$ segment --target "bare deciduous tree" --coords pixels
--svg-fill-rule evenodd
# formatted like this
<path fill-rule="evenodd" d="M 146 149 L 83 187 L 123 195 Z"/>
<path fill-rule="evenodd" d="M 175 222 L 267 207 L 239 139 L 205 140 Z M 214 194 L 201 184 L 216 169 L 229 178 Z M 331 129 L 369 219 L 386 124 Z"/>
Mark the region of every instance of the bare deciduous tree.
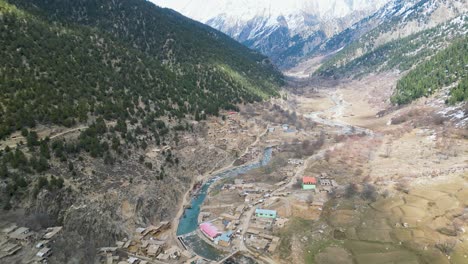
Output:
<path fill-rule="evenodd" d="M 362 198 L 368 200 L 372 201 L 376 201 L 377 200 L 378 194 L 376 187 L 373 185 L 368 183 L 364 185 L 363 190 L 361 194 Z"/>
<path fill-rule="evenodd" d="M 349 184 L 345 187 L 345 195 L 347 198 L 351 198 L 358 194 L 359 189 L 357 184 L 353 183 Z"/>

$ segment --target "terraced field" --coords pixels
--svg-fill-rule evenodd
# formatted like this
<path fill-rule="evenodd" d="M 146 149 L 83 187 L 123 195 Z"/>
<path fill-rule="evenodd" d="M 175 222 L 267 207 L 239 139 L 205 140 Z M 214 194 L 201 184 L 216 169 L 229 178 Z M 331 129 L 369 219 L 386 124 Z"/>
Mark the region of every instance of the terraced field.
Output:
<path fill-rule="evenodd" d="M 330 227 L 334 229 L 335 239 L 342 240 L 342 243 L 335 243 L 315 256 L 316 263 L 341 263 L 323 261 L 328 255 L 332 255 L 341 250 L 352 255 L 352 259 L 359 264 L 392 264 L 412 264 L 429 263 L 433 264 L 468 263 L 468 234 L 466 233 L 468 212 L 468 175 L 458 177 L 454 177 L 449 180 L 440 179 L 424 186 L 417 186 L 407 193 L 401 193 L 395 196 L 381 199 L 368 205 L 354 201 L 341 201 L 328 209 L 329 211 L 324 214 Z"/>

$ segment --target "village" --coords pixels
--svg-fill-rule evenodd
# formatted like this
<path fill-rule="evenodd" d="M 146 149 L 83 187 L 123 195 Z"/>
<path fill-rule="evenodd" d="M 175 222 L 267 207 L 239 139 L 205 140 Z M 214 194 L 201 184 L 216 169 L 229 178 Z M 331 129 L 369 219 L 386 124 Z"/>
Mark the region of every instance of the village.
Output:
<path fill-rule="evenodd" d="M 305 197 L 303 204 L 311 214 L 315 213 L 318 218 L 326 199 L 326 193 L 337 186 L 336 181 L 326 178 L 318 178 L 310 176 L 302 176 L 300 189 L 295 189 L 293 185 L 291 189 L 287 188 L 288 183 L 284 181 L 272 185 L 254 182 L 247 182 L 241 179 L 235 179 L 233 184 L 223 184 L 219 193 L 207 200 L 207 205 L 201 208 L 199 231 L 212 245 L 231 252 L 245 247 L 255 255 L 262 254 L 273 254 L 278 246 L 281 238 L 274 235 L 279 229 L 283 228 L 291 214 L 291 209 L 284 205 L 283 199 L 295 203 L 301 203 L 300 198 L 292 198 L 292 192 L 301 197 Z M 316 199 L 311 199 L 312 196 L 321 197 Z"/>
<path fill-rule="evenodd" d="M 242 142 L 240 135 L 257 139 L 249 146 L 245 142 L 246 150 L 240 154 L 228 171 L 261 162 L 262 166 L 251 168 L 233 176 L 223 177 L 223 173 L 213 173 L 204 178 L 198 178 L 195 182 L 181 216 L 173 222 L 171 227 L 165 224 L 148 236 L 140 227 L 132 239 L 120 242 L 116 248 L 100 251 L 106 264 L 143 263 L 239 263 L 238 258 L 247 257 L 247 263 L 278 263 L 281 247 L 290 222 L 307 221 L 318 223 L 317 227 L 300 241 L 306 244 L 316 231 L 318 236 L 340 240 L 346 225 L 337 224 L 349 218 L 350 211 L 331 208 L 332 213 L 330 223 L 337 228 L 333 230 L 322 220 L 322 214 L 330 198 L 343 196 L 352 179 L 325 169 L 311 169 L 310 163 L 320 163 L 328 159 L 327 154 L 334 151 L 340 153 L 341 140 L 344 136 L 363 135 L 369 132 L 340 124 L 318 123 L 311 127 L 304 127 L 303 123 L 312 121 L 299 118 L 288 122 L 288 118 L 279 118 L 273 121 L 265 121 L 265 115 L 258 115 L 251 118 L 235 112 L 229 112 L 225 121 L 213 123 L 208 136 L 215 144 L 230 149 L 235 141 Z M 196 229 L 186 234 L 175 234 L 181 221 L 185 221 L 188 210 L 197 210 Z M 268 163 L 263 164 L 262 158 L 266 149 L 271 149 Z M 205 196 L 198 208 L 192 208 L 191 202 Z M 334 252 L 325 252 L 319 256 L 335 257 Z M 404 220 L 400 225 L 402 229 L 409 229 L 409 224 Z M 350 154 L 349 159 L 358 164 L 355 160 L 359 155 Z M 353 205 L 351 212 L 358 213 L 360 209 Z M 344 257 L 346 253 L 340 252 L 338 257 Z M 401 220 L 397 219 L 396 229 Z"/>
<path fill-rule="evenodd" d="M 253 258 L 264 257 L 268 258 L 275 254 L 281 242 L 278 232 L 286 225 L 290 217 L 304 217 L 312 220 L 319 218 L 323 207 L 328 198 L 328 193 L 337 188 L 337 182 L 326 175 L 302 175 L 307 162 L 303 158 L 288 154 L 284 156 L 284 152 L 290 152 L 290 146 L 285 147 L 283 142 L 291 142 L 319 136 L 316 131 L 299 129 L 293 124 L 269 124 L 259 140 L 234 162 L 235 168 L 261 161 L 264 149 L 271 149 L 272 155 L 270 163 L 247 171 L 235 177 L 219 177 L 196 181 L 190 193 L 191 201 L 201 196 L 205 182 L 210 184 L 196 220 L 198 228 L 188 235 L 194 236 L 216 250 L 223 258 L 216 261 L 205 257 L 197 252 L 185 235 L 178 236 L 174 244 L 173 234 L 179 221 L 172 223 L 165 222 L 155 226 L 137 228 L 132 238 L 120 241 L 113 247 L 99 248 L 102 258 L 102 263 L 134 264 L 143 263 L 222 263 L 239 255 L 245 255 Z M 219 144 L 228 145 L 232 139 L 219 139 L 219 134 L 236 136 L 239 131 L 249 136 L 261 133 L 260 124 L 265 124 L 263 120 L 254 118 L 247 121 L 236 112 L 229 112 L 225 121 L 207 135 Z M 275 166 L 265 175 L 262 171 L 264 166 Z M 186 216 L 184 212 L 180 220 Z M 185 206 L 187 211 L 191 206 Z"/>
<path fill-rule="evenodd" d="M 156 226 L 151 226 L 144 228 L 138 228 L 136 229 L 132 238 L 121 241 L 117 241 L 115 247 L 107 247 L 99 248 L 99 253 L 103 263 L 119 263 L 134 264 L 157 263 L 165 263 L 178 262 L 178 260 L 190 258 L 191 254 L 187 251 L 183 251 L 175 246 L 171 246 L 168 242 L 168 231 L 170 231 L 171 224 L 168 222 L 163 222 Z"/>
<path fill-rule="evenodd" d="M 47 263 L 47 259 L 53 252 L 53 248 L 51 245 L 56 237 L 62 230 L 62 226 L 52 227 L 35 232 L 26 227 L 16 225 L 15 223 L 0 230 L 0 264 L 2 259 L 17 254 L 22 254 L 23 259 L 27 259 L 27 263 L 33 264 L 40 263 Z"/>
<path fill-rule="evenodd" d="M 281 263 L 282 248 L 292 224 L 308 223 L 306 234 L 302 234 L 303 229 L 294 225 L 293 233 L 305 247 L 313 239 L 340 244 L 348 235 L 356 245 L 370 241 L 392 241 L 391 235 L 370 227 L 386 224 L 366 219 L 360 228 L 347 228 L 349 223 L 360 225 L 359 216 L 365 217 L 369 214 L 381 214 L 380 210 L 387 210 L 387 204 L 394 206 L 392 198 L 398 200 L 397 207 L 405 208 L 405 202 L 396 197 L 381 198 L 376 202 L 345 197 L 346 190 L 359 178 L 364 178 L 361 164 L 368 163 L 371 158 L 369 153 L 362 151 L 362 144 L 375 144 L 375 138 L 366 136 L 366 131 L 347 127 L 339 123 L 335 125 L 316 123 L 310 126 L 303 125 L 314 121 L 301 117 L 291 118 L 287 113 L 273 119 L 264 115 L 272 111 L 255 109 L 257 113 L 252 116 L 234 111 L 223 113 L 223 118 L 210 118 L 206 138 L 196 139 L 189 135 L 183 136 L 178 144 L 193 152 L 197 142 L 206 141 L 212 149 L 236 150 L 236 158 L 232 164 L 204 175 L 195 176 L 177 217 L 172 221 L 137 227 L 126 238 L 120 239 L 113 245 L 97 248 L 100 263 L 112 264 L 187 263 L 238 263 L 238 259 L 244 257 L 263 263 Z M 47 263 L 47 256 L 54 253 L 53 242 L 55 234 L 60 233 L 59 227 L 35 233 L 26 228 L 12 226 L 0 232 L 0 263 L 3 256 L 28 253 L 32 263 Z M 393 226 L 385 228 L 399 235 L 408 232 L 425 219 L 403 217 L 406 211 L 391 212 Z M 335 258 L 335 251 L 304 251 L 297 259 L 307 254 Z M 147 156 L 155 156 L 171 147 L 166 145 L 163 149 L 149 149 Z M 403 193 L 416 201 L 431 199 L 428 194 L 424 199 L 416 195 Z M 381 162 L 389 159 L 388 154 L 384 153 L 373 157 Z M 396 252 L 405 252 L 396 241 L 390 248 Z M 349 254 L 345 251 L 339 251 L 340 257 L 348 258 Z M 366 183 L 357 187 L 356 192 L 361 192 Z M 431 204 L 440 202 L 431 200 Z M 322 107 L 328 109 L 330 104 Z M 355 255 L 360 256 L 361 250 Z"/>
<path fill-rule="evenodd" d="M 268 172 L 261 168 L 252 170 L 232 178 L 221 179 L 217 183 L 210 186 L 207 197 L 200 209 L 197 234 L 206 242 L 222 252 L 228 252 L 234 255 L 239 252 L 249 255 L 256 259 L 261 256 L 270 257 L 275 254 L 281 239 L 278 233 L 286 224 L 290 217 L 304 217 L 311 220 L 318 219 L 325 203 L 328 199 L 328 193 L 339 187 L 336 181 L 326 175 L 303 175 L 304 168 L 307 164 L 301 157 L 297 158 L 288 154 L 290 150 L 279 142 L 303 141 L 311 137 L 320 137 L 314 130 L 299 129 L 292 124 L 286 124 L 276 125 L 270 124 L 264 137 L 263 141 L 246 153 L 246 156 L 260 158 L 262 149 L 272 147 L 273 157 L 271 163 L 265 167 Z"/>
<path fill-rule="evenodd" d="M 196 234 L 207 243 L 226 255 L 233 256 L 240 253 L 247 254 L 255 258 L 262 255 L 267 256 L 274 254 L 280 242 L 280 237 L 275 235 L 288 221 L 288 217 L 292 216 L 291 209 L 286 207 L 284 201 L 289 199 L 293 203 L 297 203 L 304 207 L 313 218 L 318 218 L 329 191 L 338 186 L 333 179 L 305 176 L 301 178 L 300 187 L 294 186 L 295 180 L 279 182 L 271 185 L 262 183 L 248 182 L 242 179 L 232 179 L 232 183 L 221 183 L 221 186 L 214 184 L 210 191 L 211 195 L 205 202 L 201 209 L 198 220 L 199 224 Z M 170 241 L 171 223 L 164 222 L 156 226 L 151 226 L 144 228 L 137 228 L 132 238 L 117 242 L 114 247 L 99 248 L 99 252 L 102 258 L 102 263 L 110 264 L 115 263 L 122 264 L 173 263 L 217 263 L 199 256 L 186 245 L 182 236 L 178 238 L 178 245 L 171 245 Z M 295 160 L 289 160 L 288 166 L 297 167 L 303 161 Z M 293 191 L 298 198 L 292 196 Z M 313 195 L 317 199 L 310 199 Z"/>

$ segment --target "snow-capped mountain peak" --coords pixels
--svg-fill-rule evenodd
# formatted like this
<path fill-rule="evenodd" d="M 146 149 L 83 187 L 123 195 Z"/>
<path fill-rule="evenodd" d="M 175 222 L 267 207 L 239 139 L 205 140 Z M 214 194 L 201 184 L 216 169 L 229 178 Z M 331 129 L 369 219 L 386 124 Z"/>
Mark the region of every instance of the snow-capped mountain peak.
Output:
<path fill-rule="evenodd" d="M 373 13 L 386 4 L 390 0 L 263 0 L 150 0 L 159 6 L 171 8 L 193 19 L 204 23 L 229 35 L 240 42 L 269 56 L 282 65 L 282 53 L 297 44 L 312 37 L 311 44 L 302 48 L 305 52 L 316 42 L 322 41 L 338 33 L 365 17 Z"/>
<path fill-rule="evenodd" d="M 299 15 L 313 15 L 321 19 L 329 19 L 342 18 L 356 11 L 376 10 L 385 4 L 389 0 L 290 0 L 286 1 L 282 0 L 150 0 L 154 3 L 163 7 L 171 8 L 191 18 L 199 21 L 205 23 L 217 17 L 223 16 L 239 22 L 246 22 L 258 17 L 273 17 L 275 18 L 283 16 L 287 19 L 293 19 Z"/>

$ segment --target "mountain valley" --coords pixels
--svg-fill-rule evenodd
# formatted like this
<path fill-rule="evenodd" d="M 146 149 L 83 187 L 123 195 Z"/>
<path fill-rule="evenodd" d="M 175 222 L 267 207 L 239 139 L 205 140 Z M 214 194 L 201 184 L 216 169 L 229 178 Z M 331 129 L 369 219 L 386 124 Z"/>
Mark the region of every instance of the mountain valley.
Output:
<path fill-rule="evenodd" d="M 185 263 L 468 264 L 468 4 L 467 0 L 291 1 L 175 1 L 155 0 L 151 2 L 176 9 L 161 8 L 145 0 L 0 0 L 0 59 L 0 187 L 0 263 Z"/>

